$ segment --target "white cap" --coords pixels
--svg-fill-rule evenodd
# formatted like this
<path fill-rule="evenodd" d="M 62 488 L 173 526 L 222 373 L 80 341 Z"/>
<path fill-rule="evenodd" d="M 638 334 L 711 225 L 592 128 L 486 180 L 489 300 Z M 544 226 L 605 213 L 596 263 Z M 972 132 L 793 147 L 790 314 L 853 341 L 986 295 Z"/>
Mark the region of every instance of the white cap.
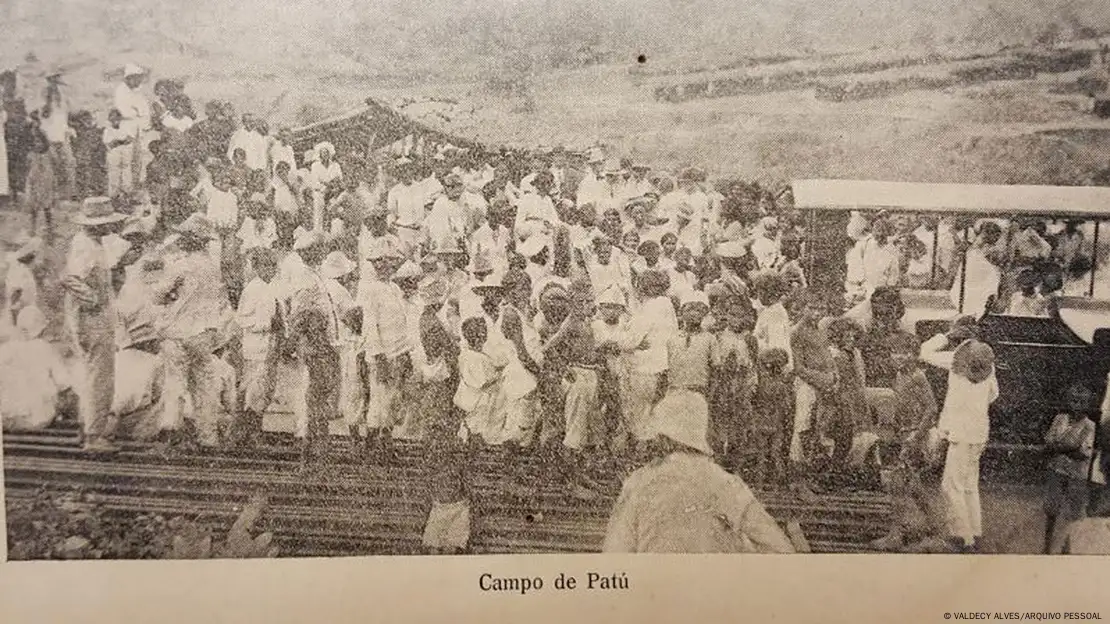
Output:
<path fill-rule="evenodd" d="M 597 300 L 597 305 L 616 305 L 625 306 L 627 305 L 625 296 L 621 289 L 614 285 L 610 285 L 600 294 Z"/>
<path fill-rule="evenodd" d="M 133 63 L 128 63 L 124 68 L 124 77 L 139 76 L 145 75 L 144 69 Z"/>
<path fill-rule="evenodd" d="M 325 259 L 321 266 L 320 271 L 321 275 L 325 278 L 332 279 L 337 279 L 347 275 L 355 269 L 355 264 L 342 252 L 337 250 L 330 253 Z"/>
<path fill-rule="evenodd" d="M 709 307 L 708 295 L 703 291 L 691 288 L 689 289 L 684 289 L 681 298 L 681 306 L 685 306 L 691 304 L 703 304 Z"/>
<path fill-rule="evenodd" d="M 708 443 L 708 407 L 706 401 L 700 394 L 691 391 L 670 393 L 659 402 L 652 411 L 652 432 L 658 436 L 662 436 L 708 455 L 713 455 Z"/>
<path fill-rule="evenodd" d="M 526 258 L 530 258 L 540 253 L 546 247 L 551 244 L 548 236 L 541 234 L 534 234 L 530 236 L 517 247 L 517 251 Z"/>
<path fill-rule="evenodd" d="M 504 274 L 500 272 L 494 272 L 481 281 L 476 280 L 472 280 L 468 287 L 472 290 L 476 291 L 487 288 L 495 289 L 499 289 L 503 287 L 504 278 Z"/>
<path fill-rule="evenodd" d="M 396 272 L 392 277 L 393 282 L 406 279 L 417 279 L 422 278 L 424 274 L 420 267 L 415 263 L 411 261 L 406 261 Z"/>
<path fill-rule="evenodd" d="M 34 339 L 41 336 L 47 325 L 44 313 L 37 306 L 29 306 L 20 310 L 17 316 L 16 325 L 26 339 Z"/>
<path fill-rule="evenodd" d="M 304 250 L 319 244 L 323 244 L 326 240 L 325 235 L 321 232 L 313 230 L 307 230 L 299 228 L 300 232 L 294 232 L 295 237 L 294 241 L 293 250 L 296 251 Z"/>
<path fill-rule="evenodd" d="M 741 241 L 724 241 L 717 245 L 716 250 L 717 257 L 726 258 L 737 258 L 744 257 L 748 252 L 746 245 Z"/>

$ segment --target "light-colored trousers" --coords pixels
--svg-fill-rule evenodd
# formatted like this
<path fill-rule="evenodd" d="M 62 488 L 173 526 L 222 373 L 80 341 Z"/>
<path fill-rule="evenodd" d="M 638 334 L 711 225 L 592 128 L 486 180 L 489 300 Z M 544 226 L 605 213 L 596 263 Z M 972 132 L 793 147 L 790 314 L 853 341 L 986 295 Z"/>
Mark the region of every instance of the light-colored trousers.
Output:
<path fill-rule="evenodd" d="M 659 374 L 647 374 L 631 371 L 627 376 L 627 382 L 621 385 L 624 392 L 621 397 L 624 426 L 636 441 L 649 441 L 653 436 L 650 420 L 659 381 Z"/>
<path fill-rule="evenodd" d="M 796 395 L 795 410 L 795 416 L 789 450 L 789 457 L 792 462 L 802 463 L 807 460 L 805 450 L 802 443 L 802 435 L 810 430 L 813 424 L 813 412 L 817 405 L 817 394 L 814 388 L 800 379 L 796 378 L 794 382 Z"/>
<path fill-rule="evenodd" d="M 351 414 L 346 424 L 353 426 L 363 426 L 368 429 L 390 429 L 400 422 L 396 409 L 398 397 L 400 396 L 400 384 L 395 380 L 391 380 L 387 383 L 380 378 L 378 368 L 372 356 L 366 358 L 369 366 L 369 397 L 363 419 L 360 413 Z M 392 359 L 391 364 L 396 361 Z"/>
<path fill-rule="evenodd" d="M 167 339 L 162 342 L 161 353 L 165 367 L 165 378 L 163 390 L 163 412 L 159 429 L 172 431 L 180 429 L 186 418 L 191 418 L 196 426 L 200 445 L 213 447 L 219 443 L 217 424 L 219 394 L 216 389 L 215 376 L 210 355 L 211 345 L 199 340 L 196 344 L 188 344 L 184 341 Z"/>
<path fill-rule="evenodd" d="M 598 427 L 600 423 L 600 415 L 598 397 L 598 385 L 599 377 L 597 371 L 591 369 L 572 367 L 574 381 L 565 381 L 566 394 L 565 407 L 566 428 L 563 443 L 566 448 L 578 450 L 591 443 L 601 443 Z"/>
<path fill-rule="evenodd" d="M 985 445 L 949 442 L 941 484 L 947 507 L 947 523 L 949 536 L 962 538 L 969 546 L 974 538 L 982 536 L 982 527 L 979 489 L 980 459 Z"/>
<path fill-rule="evenodd" d="M 134 188 L 133 179 L 133 160 L 135 152 L 131 145 L 124 145 L 108 150 L 107 157 L 108 188 L 109 196 L 114 197 L 130 191 Z"/>

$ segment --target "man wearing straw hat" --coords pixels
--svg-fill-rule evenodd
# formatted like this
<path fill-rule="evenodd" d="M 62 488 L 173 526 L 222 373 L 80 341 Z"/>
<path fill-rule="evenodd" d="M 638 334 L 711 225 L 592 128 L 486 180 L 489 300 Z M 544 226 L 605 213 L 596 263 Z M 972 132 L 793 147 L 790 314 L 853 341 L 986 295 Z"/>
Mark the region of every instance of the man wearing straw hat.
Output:
<path fill-rule="evenodd" d="M 416 173 L 414 163 L 406 158 L 400 158 L 394 164 L 393 172 L 398 182 L 388 190 L 386 201 L 387 213 L 396 229 L 397 236 L 404 246 L 406 256 L 412 257 L 420 241 L 420 235 L 425 216 L 426 195 L 415 183 Z"/>
<path fill-rule="evenodd" d="M 144 181 L 145 169 L 148 162 L 148 144 L 157 137 L 152 128 L 152 118 L 150 104 L 146 97 L 140 90 L 145 80 L 146 72 L 136 64 L 130 63 L 124 67 L 124 81 L 116 87 L 114 94 L 114 108 L 120 112 L 122 118 L 121 127 L 125 129 L 128 135 L 134 137 L 132 144 L 134 154 L 131 160 L 133 188 L 141 186 Z"/>
<path fill-rule="evenodd" d="M 218 345 L 225 342 L 234 318 L 218 263 L 208 252 L 209 242 L 218 234 L 204 215 L 194 214 L 173 229 L 178 236 L 177 245 L 183 254 L 167 265 L 163 278 L 150 289 L 154 301 L 164 306 L 159 324 L 162 357 L 166 368 L 163 395 L 163 412 L 160 426 L 163 431 L 182 432 L 186 420 L 191 420 L 196 427 L 197 442 L 203 447 L 215 447 L 220 443 L 217 427 L 218 399 L 207 390 L 216 378 L 211 355 Z M 191 405 L 192 414 L 186 412 L 185 405 Z"/>
<path fill-rule="evenodd" d="M 302 469 L 309 469 L 328 453 L 328 423 L 339 415 L 340 384 L 342 375 L 340 354 L 343 344 L 341 312 L 333 292 L 328 286 L 322 270 L 329 251 L 329 240 L 324 233 L 316 231 L 302 231 L 294 244 L 294 251 L 303 260 L 303 270 L 297 282 L 293 283 L 286 332 L 296 348 L 297 357 L 302 375 L 294 435 L 300 440 L 302 453 Z"/>
<path fill-rule="evenodd" d="M 312 163 L 306 185 L 311 190 L 313 203 L 313 229 L 320 230 L 325 229 L 324 216 L 324 209 L 328 200 L 334 195 L 338 194 L 342 190 L 343 172 L 339 164 L 335 159 L 335 147 L 332 143 L 324 141 L 315 146 L 314 150 L 317 160 Z"/>
<path fill-rule="evenodd" d="M 605 188 L 602 179 L 602 172 L 605 161 L 604 155 L 599 148 L 590 149 L 587 159 L 589 170 L 578 185 L 576 192 L 576 204 L 582 206 L 588 203 L 596 203 L 603 197 Z"/>
<path fill-rule="evenodd" d="M 454 174 L 448 174 L 443 181 L 443 195 L 439 196 L 434 202 L 424 221 L 424 229 L 426 240 L 435 243 L 448 240 L 461 240 L 471 232 L 469 210 L 462 202 L 463 186 L 461 178 Z"/>
<path fill-rule="evenodd" d="M 357 264 L 359 279 L 357 293 L 369 288 L 368 283 L 379 279 L 372 261 L 387 252 L 392 257 L 396 257 L 398 267 L 401 259 L 407 255 L 410 250 L 399 236 L 389 231 L 388 224 L 389 214 L 386 207 L 376 203 L 366 207 L 362 224 L 357 237 Z"/>
<path fill-rule="evenodd" d="M 391 280 L 399 265 L 400 255 L 395 249 L 380 246 L 371 253 L 370 260 L 378 277 L 377 281 L 365 282 L 366 290 L 358 293 L 358 302 L 363 308 L 363 349 L 366 362 L 369 367 L 369 402 L 364 415 L 349 415 L 356 419 L 347 424 L 366 428 L 368 450 L 372 450 L 386 460 L 390 452 L 390 431 L 396 423 L 395 405 L 402 382 L 412 370 L 411 352 L 403 293 L 400 286 Z"/>
<path fill-rule="evenodd" d="M 49 144 L 49 152 L 59 184 L 60 196 L 66 199 L 72 199 L 76 191 L 76 162 L 69 140 L 77 135 L 69 123 L 70 108 L 69 99 L 63 92 L 63 69 L 57 68 L 47 75 L 47 85 L 44 95 L 44 104 L 40 112 L 41 120 L 41 128 Z"/>
<path fill-rule="evenodd" d="M 118 450 L 109 442 L 117 424 L 111 410 L 114 388 L 116 315 L 115 310 L 115 295 L 111 279 L 112 261 L 105 246 L 105 238 L 120 226 L 128 216 L 114 211 L 109 197 L 98 197 L 85 200 L 80 211 L 72 220 L 82 228 L 72 239 L 61 284 L 65 292 L 65 311 L 68 327 L 75 340 L 84 374 L 77 385 L 80 415 L 84 429 L 86 451 L 109 452 Z"/>

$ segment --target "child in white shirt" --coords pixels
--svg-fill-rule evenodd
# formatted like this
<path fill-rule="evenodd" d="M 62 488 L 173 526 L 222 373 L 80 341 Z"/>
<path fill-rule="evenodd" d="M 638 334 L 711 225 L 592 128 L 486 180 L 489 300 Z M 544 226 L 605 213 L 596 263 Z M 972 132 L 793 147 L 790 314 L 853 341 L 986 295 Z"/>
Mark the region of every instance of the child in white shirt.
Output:
<path fill-rule="evenodd" d="M 754 287 L 755 292 L 763 308 L 758 314 L 754 332 L 761 353 L 773 348 L 783 349 L 789 356 L 788 370 L 792 366 L 793 360 L 791 353 L 790 337 L 792 328 L 788 314 L 782 302 L 787 292 L 786 280 L 778 273 L 763 273 L 756 276 Z"/>
<path fill-rule="evenodd" d="M 494 419 L 499 411 L 495 409 L 495 401 L 500 391 L 500 384 L 507 361 L 500 361 L 484 351 L 488 334 L 485 319 L 473 317 L 462 322 L 462 331 L 466 344 L 459 356 L 459 386 L 454 398 L 454 404 L 466 414 L 460 432 L 460 438 L 470 440 L 472 436 L 480 436 L 488 443 L 494 443 L 504 427 L 504 423 L 495 423 Z"/>
<path fill-rule="evenodd" d="M 262 194 L 256 193 L 244 202 L 244 210 L 246 214 L 236 235 L 241 243 L 241 251 L 245 253 L 254 248 L 272 249 L 277 239 L 277 228 L 275 220 L 268 207 L 266 198 Z"/>
<path fill-rule="evenodd" d="M 239 411 L 233 431 L 234 444 L 247 447 L 254 437 L 261 433 L 263 415 L 273 399 L 276 383 L 279 355 L 277 340 L 281 334 L 280 323 L 279 293 L 273 281 L 277 271 L 276 258 L 268 249 L 254 248 L 250 255 L 255 276 L 246 286 L 241 294 L 237 314 L 238 324 L 242 331 L 242 381 L 239 400 Z"/>

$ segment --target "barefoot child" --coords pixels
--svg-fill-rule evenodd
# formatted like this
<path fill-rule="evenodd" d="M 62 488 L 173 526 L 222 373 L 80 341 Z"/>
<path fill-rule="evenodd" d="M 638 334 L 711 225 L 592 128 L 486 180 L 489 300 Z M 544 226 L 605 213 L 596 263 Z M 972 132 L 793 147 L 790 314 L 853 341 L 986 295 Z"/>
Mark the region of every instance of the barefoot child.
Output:
<path fill-rule="evenodd" d="M 485 318 L 473 317 L 463 321 L 462 331 L 466 347 L 459 353 L 459 385 L 454 398 L 454 404 L 466 414 L 459 434 L 462 439 L 469 441 L 475 436 L 480 437 L 488 443 L 495 443 L 503 428 L 503 424 L 493 422 L 497 411 L 495 403 L 499 393 L 503 370 L 508 363 L 499 361 L 485 351 L 488 334 Z"/>
<path fill-rule="evenodd" d="M 750 429 L 749 444 L 756 454 L 755 484 L 762 486 L 773 484 L 784 484 L 787 476 L 787 464 L 789 449 L 789 439 L 795 407 L 795 398 L 792 374 L 786 370 L 787 356 L 783 349 L 773 348 L 759 355 L 759 380 L 753 404 L 753 419 Z"/>
<path fill-rule="evenodd" d="M 719 345 L 718 360 L 715 364 L 715 373 L 711 386 L 710 401 L 713 408 L 711 418 L 711 439 L 717 452 L 722 456 L 726 469 L 733 470 L 738 469 L 742 451 L 747 447 L 746 434 L 751 423 L 754 395 L 758 378 L 757 368 L 758 346 L 752 332 L 755 320 L 749 308 L 736 297 L 725 297 L 725 301 L 718 307 L 724 326 L 718 337 Z"/>
<path fill-rule="evenodd" d="M 1058 414 L 1055 418 L 1045 437 L 1046 450 L 1050 455 L 1047 466 L 1044 507 L 1046 517 L 1044 551 L 1048 555 L 1062 552 L 1065 531 L 1069 524 L 1084 517 L 1088 501 L 1087 487 L 1088 469 L 1093 450 L 1095 434 L 1095 424 L 1088 416 L 1093 406 L 1093 393 L 1084 386 L 1077 385 L 1069 388 L 1067 395 L 1068 411 Z"/>
<path fill-rule="evenodd" d="M 250 446 L 256 436 L 262 433 L 263 414 L 272 401 L 275 389 L 279 355 L 277 339 L 283 332 L 280 325 L 278 292 L 273 282 L 277 269 L 276 257 L 270 250 L 258 248 L 251 252 L 251 262 L 255 275 L 241 294 L 237 314 L 237 322 L 242 331 L 242 351 L 243 365 L 240 393 L 240 411 L 232 429 L 232 443 L 237 446 Z"/>

